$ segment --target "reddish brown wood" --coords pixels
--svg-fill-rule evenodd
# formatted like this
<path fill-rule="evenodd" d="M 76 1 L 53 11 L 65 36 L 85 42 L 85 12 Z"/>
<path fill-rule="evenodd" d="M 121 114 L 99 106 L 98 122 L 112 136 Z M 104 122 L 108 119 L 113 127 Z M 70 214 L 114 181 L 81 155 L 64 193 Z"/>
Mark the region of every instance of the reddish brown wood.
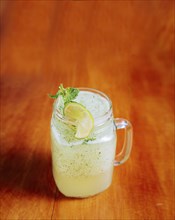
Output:
<path fill-rule="evenodd" d="M 174 27 L 174 18 L 173 1 L 48 1 L 39 1 L 2 1 L 1 18 L 1 104 L 0 175 L 0 218 L 9 220 L 14 219 L 114 219 L 122 220 L 155 219 L 169 220 L 174 218 L 174 162 L 174 115 L 175 111 L 174 104 Z M 50 120 L 52 109 L 52 101 L 47 97 L 48 93 L 55 92 L 60 82 L 67 86 L 84 86 L 98 89 L 108 94 L 113 103 L 115 117 L 124 117 L 131 121 L 134 128 L 134 137 L 133 150 L 130 158 L 125 165 L 115 168 L 113 182 L 110 188 L 97 196 L 85 199 L 74 199 L 66 198 L 57 191 L 52 177 L 51 166 L 50 141 Z M 119 139 L 123 138 L 121 132 Z M 118 144 L 122 145 L 122 139 Z"/>

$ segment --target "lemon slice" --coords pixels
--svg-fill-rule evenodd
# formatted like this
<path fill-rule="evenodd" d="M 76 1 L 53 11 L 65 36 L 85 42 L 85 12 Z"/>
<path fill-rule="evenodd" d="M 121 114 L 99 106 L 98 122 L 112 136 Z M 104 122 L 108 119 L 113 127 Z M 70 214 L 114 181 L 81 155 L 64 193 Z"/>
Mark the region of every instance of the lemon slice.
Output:
<path fill-rule="evenodd" d="M 64 108 L 64 114 L 66 118 L 75 122 L 76 130 L 75 138 L 86 138 L 91 132 L 94 126 L 94 121 L 93 117 L 89 111 L 82 105 L 76 102 L 69 102 Z"/>

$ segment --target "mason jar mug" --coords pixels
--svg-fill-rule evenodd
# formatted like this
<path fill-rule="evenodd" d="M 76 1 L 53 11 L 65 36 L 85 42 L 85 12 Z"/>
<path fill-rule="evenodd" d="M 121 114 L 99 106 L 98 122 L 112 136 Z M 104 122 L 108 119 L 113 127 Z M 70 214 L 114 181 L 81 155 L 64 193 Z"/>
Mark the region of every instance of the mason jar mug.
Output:
<path fill-rule="evenodd" d="M 108 96 L 101 92 L 94 89 L 84 88 L 79 88 L 81 93 L 94 95 L 95 98 L 89 102 L 90 108 L 98 99 L 99 109 L 95 108 L 97 111 L 94 118 L 94 127 L 89 138 L 82 139 L 78 139 L 74 136 L 72 123 L 59 112 L 59 98 L 56 99 L 54 103 L 51 124 L 51 140 L 52 162 L 52 169 L 55 182 L 60 192 L 69 197 L 74 197 L 83 198 L 97 194 L 107 189 L 111 185 L 114 167 L 124 163 L 129 157 L 131 152 L 133 131 L 131 123 L 125 119 L 113 117 L 112 104 Z M 118 129 L 125 129 L 125 137 L 123 147 L 120 153 L 116 156 L 117 134 Z M 100 112 L 104 104 L 107 106 L 106 111 L 101 114 Z"/>

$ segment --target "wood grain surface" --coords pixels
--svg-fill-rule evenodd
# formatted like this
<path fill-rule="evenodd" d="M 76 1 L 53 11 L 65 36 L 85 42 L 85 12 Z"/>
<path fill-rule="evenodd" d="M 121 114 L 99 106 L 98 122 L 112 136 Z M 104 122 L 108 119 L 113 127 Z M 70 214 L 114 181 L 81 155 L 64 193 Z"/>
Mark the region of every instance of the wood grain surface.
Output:
<path fill-rule="evenodd" d="M 1 0 L 1 85 L 0 89 L 1 101 L 0 170 L 0 219 L 4 220 L 53 219 L 78 219 L 157 220 L 173 220 L 175 216 L 174 196 L 175 192 L 175 158 L 174 151 L 175 139 L 175 109 L 174 46 L 174 1 L 141 0 L 135 1 L 58 1 L 41 0 L 24 1 L 5 1 Z M 85 199 L 72 199 L 64 197 L 56 188 L 52 175 L 51 166 L 50 139 L 50 122 L 53 101 L 47 97 L 47 93 L 55 93 L 60 82 L 67 86 L 77 87 L 81 86 L 95 88 L 104 92 L 111 98 L 115 117 L 123 117 L 132 122 L 134 130 L 134 140 L 132 153 L 130 159 L 122 166 L 115 168 L 112 185 L 108 190 L 96 196 Z M 119 145 L 122 145 L 122 134 L 118 133 Z"/>

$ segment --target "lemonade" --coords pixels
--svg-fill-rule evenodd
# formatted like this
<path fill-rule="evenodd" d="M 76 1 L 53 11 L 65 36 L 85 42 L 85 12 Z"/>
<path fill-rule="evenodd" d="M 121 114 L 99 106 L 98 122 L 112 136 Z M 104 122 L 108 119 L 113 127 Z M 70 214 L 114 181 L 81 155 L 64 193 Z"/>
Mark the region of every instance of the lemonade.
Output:
<path fill-rule="evenodd" d="M 51 132 L 52 154 L 52 159 L 53 175 L 57 186 L 64 195 L 71 197 L 87 197 L 103 191 L 110 186 L 112 179 L 114 161 L 116 146 L 116 133 L 113 120 L 112 109 L 110 101 L 104 94 L 98 93 L 94 90 L 81 89 L 74 101 L 82 105 L 92 114 L 94 122 L 94 127 L 90 134 L 87 138 L 76 138 L 74 125 L 72 125 L 62 118 L 63 111 L 62 108 L 62 100 L 58 97 L 54 105 L 54 109 L 51 122 Z"/>

